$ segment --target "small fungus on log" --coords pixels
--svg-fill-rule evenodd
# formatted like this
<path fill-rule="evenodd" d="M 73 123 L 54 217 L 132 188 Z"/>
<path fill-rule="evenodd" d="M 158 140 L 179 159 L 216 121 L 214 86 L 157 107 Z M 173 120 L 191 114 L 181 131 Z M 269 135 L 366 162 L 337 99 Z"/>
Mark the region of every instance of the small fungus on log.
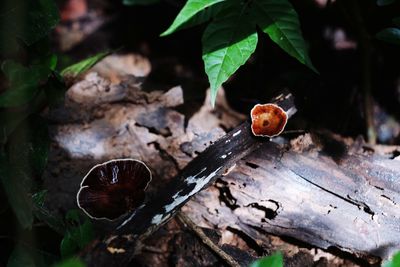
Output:
<path fill-rule="evenodd" d="M 255 136 L 272 137 L 279 135 L 284 129 L 288 119 L 288 115 L 282 108 L 275 104 L 270 103 L 266 104 L 258 104 L 253 107 L 251 111 L 251 118 L 252 122 L 251 127 L 252 132 Z"/>

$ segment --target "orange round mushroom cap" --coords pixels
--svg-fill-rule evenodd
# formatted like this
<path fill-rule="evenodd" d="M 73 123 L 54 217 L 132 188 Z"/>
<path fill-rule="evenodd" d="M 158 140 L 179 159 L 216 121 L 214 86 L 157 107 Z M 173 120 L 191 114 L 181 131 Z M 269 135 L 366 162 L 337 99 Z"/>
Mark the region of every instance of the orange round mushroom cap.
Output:
<path fill-rule="evenodd" d="M 258 104 L 253 107 L 251 111 L 251 121 L 252 119 L 251 129 L 254 135 L 256 136 L 273 137 L 279 135 L 284 129 L 287 122 L 288 117 L 286 113 L 282 108 L 275 104 L 267 103 L 269 104 Z"/>

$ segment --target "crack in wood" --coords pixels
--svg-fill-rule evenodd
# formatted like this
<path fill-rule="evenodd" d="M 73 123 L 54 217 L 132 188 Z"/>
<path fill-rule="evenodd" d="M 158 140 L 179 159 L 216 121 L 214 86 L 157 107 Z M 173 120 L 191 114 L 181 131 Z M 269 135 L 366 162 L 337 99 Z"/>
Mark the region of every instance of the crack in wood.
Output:
<path fill-rule="evenodd" d="M 392 205 L 397 205 L 397 203 L 389 197 L 385 195 L 382 195 L 380 196 L 388 200 L 394 204 Z"/>
<path fill-rule="evenodd" d="M 289 169 L 289 170 L 297 176 L 301 178 L 307 182 L 319 188 L 324 191 L 337 197 L 353 205 L 357 206 L 358 209 L 362 210 L 368 214 L 371 215 L 372 221 L 374 218 L 374 216 L 375 214 L 367 204 L 363 202 L 356 200 L 352 199 L 350 195 L 349 194 L 345 197 L 342 196 L 317 184 L 308 179 L 302 175 L 293 170 Z"/>

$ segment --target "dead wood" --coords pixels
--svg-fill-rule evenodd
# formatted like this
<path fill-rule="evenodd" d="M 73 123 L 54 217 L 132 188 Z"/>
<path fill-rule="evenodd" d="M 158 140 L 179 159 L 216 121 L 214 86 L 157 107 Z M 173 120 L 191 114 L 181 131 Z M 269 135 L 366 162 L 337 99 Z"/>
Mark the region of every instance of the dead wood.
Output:
<path fill-rule="evenodd" d="M 223 237 L 235 230 L 247 236 L 262 248 L 258 254 L 278 249 L 270 246 L 271 234 L 306 243 L 324 249 L 334 248 L 367 258 L 376 257 L 385 257 L 399 247 L 399 234 L 396 227 L 398 216 L 398 188 L 395 181 L 400 175 L 399 160 L 376 154 L 377 147 L 366 146 L 361 142 L 348 141 L 341 138 L 313 138 L 305 134 L 288 145 L 282 137 L 279 144 L 273 143 L 264 144 L 249 156 L 239 160 L 243 154 L 228 162 L 226 166 L 237 163 L 234 169 L 206 190 L 198 194 L 182 208 L 185 214 L 200 226 L 218 229 Z M 53 122 L 51 129 L 54 143 L 52 148 L 46 181 L 49 192 L 48 207 L 55 209 L 68 209 L 75 206 L 75 195 L 84 174 L 95 164 L 112 158 L 131 157 L 146 161 L 154 173 L 154 181 L 149 190 L 149 200 L 159 197 L 158 193 L 187 164 L 213 142 L 225 134 L 219 125 L 229 128 L 238 124 L 241 118 L 223 105 L 214 110 L 206 105 L 185 123 L 185 116 L 173 109 L 183 103 L 182 89 L 176 87 L 164 93 L 157 91 L 149 93 L 141 91 L 139 81 L 133 77 L 127 77 L 119 84 L 113 84 L 92 72 L 69 90 L 65 107 L 52 111 L 49 115 Z M 99 267 L 104 259 L 106 266 L 127 264 L 133 255 L 129 253 L 136 245 L 132 234 L 155 230 L 139 219 L 120 232 L 115 232 L 105 240 L 100 240 L 83 252 L 91 265 Z M 154 219 L 154 211 L 163 213 L 166 202 L 154 203 L 153 214 L 141 214 L 140 218 Z M 124 253 L 111 253 L 106 247 L 123 248 Z M 115 229 L 128 218 L 124 218 L 107 228 Z M 232 149 L 243 151 L 243 147 L 233 145 Z M 226 172 L 223 167 L 215 176 Z M 253 150 L 261 144 L 256 140 L 257 146 L 250 146 Z M 397 148 L 390 148 L 388 153 L 394 152 Z M 182 202 L 171 211 L 178 210 Z M 177 185 L 172 183 L 170 192 Z M 231 131 L 230 137 L 238 131 Z M 219 165 L 218 161 L 209 164 Z M 209 160 L 208 155 L 203 161 Z"/>
<path fill-rule="evenodd" d="M 179 209 L 193 196 L 203 189 L 208 187 L 212 183 L 220 176 L 228 172 L 233 165 L 241 158 L 247 155 L 259 147 L 264 143 L 269 141 L 269 139 L 257 137 L 251 133 L 249 121 L 246 121 L 213 143 L 181 170 L 178 175 L 173 178 L 160 189 L 142 205 L 119 221 L 110 234 L 106 236 L 103 240 L 96 241 L 90 249 L 82 256 L 90 266 L 123 266 L 128 265 L 143 240 L 153 233 L 161 226 L 174 216 Z M 284 93 L 276 97 L 272 102 L 277 104 L 287 111 L 289 117 L 293 115 L 295 111 L 292 94 L 288 93 Z M 111 248 L 112 251 L 123 251 L 123 253 L 109 253 Z"/>
<path fill-rule="evenodd" d="M 334 151 L 327 149 L 328 145 L 317 146 L 308 133 L 293 141 L 291 146 L 279 145 L 275 143 L 267 143 L 250 155 L 240 160 L 233 171 L 216 183 L 214 187 L 199 194 L 184 207 L 184 212 L 200 225 L 219 228 L 233 227 L 243 232 L 255 240 L 265 243 L 267 234 L 289 237 L 325 249 L 335 248 L 366 258 L 373 256 L 385 259 L 400 248 L 400 234 L 398 226 L 400 211 L 398 204 L 400 187 L 396 181 L 400 176 L 400 162 L 387 156 L 377 155 L 365 155 L 356 143 L 349 147 L 342 141 L 331 139 Z"/>

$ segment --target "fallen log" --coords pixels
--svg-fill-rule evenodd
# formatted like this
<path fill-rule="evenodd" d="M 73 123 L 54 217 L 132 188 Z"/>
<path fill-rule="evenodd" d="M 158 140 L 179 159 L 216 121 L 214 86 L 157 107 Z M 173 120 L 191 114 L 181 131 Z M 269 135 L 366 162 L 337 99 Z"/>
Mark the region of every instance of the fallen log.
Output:
<path fill-rule="evenodd" d="M 153 198 L 146 201 L 139 207 L 132 212 L 126 215 L 103 240 L 97 240 L 89 250 L 85 251 L 82 256 L 89 266 L 127 266 L 140 246 L 142 241 L 173 217 L 180 208 L 194 195 L 211 184 L 219 177 L 230 170 L 231 167 L 241 158 L 249 154 L 264 143 L 269 142 L 269 138 L 255 137 L 251 130 L 251 121 L 246 121 L 211 145 L 193 160 L 175 177 L 161 189 L 157 192 Z M 289 93 L 282 93 L 270 102 L 275 103 L 288 113 L 289 118 L 296 112 L 294 105 L 293 96 Z M 114 253 L 118 251 L 121 253 Z"/>
<path fill-rule="evenodd" d="M 280 236 L 325 249 L 335 248 L 375 261 L 386 257 L 399 248 L 399 239 L 396 222 L 399 216 L 396 177 L 400 177 L 399 159 L 393 159 L 400 148 L 390 148 L 386 155 L 379 155 L 376 147 L 367 147 L 361 142 L 348 142 L 342 138 L 326 138 L 313 134 L 297 138 L 288 145 L 284 139 L 277 139 L 280 143 L 257 144 L 255 152 L 242 159 L 240 154 L 227 165 L 237 162 L 236 166 L 227 173 L 221 169 L 216 175 L 226 173 L 216 183 L 198 194 L 183 207 L 183 211 L 198 225 L 215 229 L 222 233 L 236 229 L 262 245 L 268 244 L 270 235 Z M 200 152 L 224 133 L 218 126 L 221 122 L 213 112 L 208 111 L 193 115 L 185 126 L 184 116 L 172 108 L 183 103 L 182 90 L 177 87 L 163 93 L 158 92 L 146 93 L 140 90 L 132 80 L 112 86 L 92 73 L 88 78 L 68 91 L 67 96 L 72 99 L 67 108 L 51 113 L 50 117 L 53 121 L 51 128 L 54 143 L 47 173 L 46 182 L 49 188 L 49 199 L 47 205 L 56 209 L 73 207 L 80 182 L 86 171 L 97 163 L 114 158 L 129 157 L 137 158 L 148 163 L 155 176 L 154 184 L 149 193 L 151 199 L 185 166 Z M 139 219 L 134 227 L 129 223 L 125 229 L 121 228 L 103 240 L 98 240 L 81 253 L 91 265 L 100 266 L 101 261 L 120 266 L 129 262 L 133 254 L 129 253 L 137 244 L 131 233 L 149 230 L 148 234 L 156 228 L 142 226 Z M 217 112 L 227 121 L 230 111 L 226 109 L 221 109 Z M 127 218 L 110 226 L 115 229 Z M 230 128 L 237 123 L 238 119 L 231 119 Z M 155 203 L 155 207 L 160 211 L 162 205 Z M 118 250 L 128 244 L 132 245 L 127 249 Z M 237 131 L 233 130 L 228 136 L 232 137 Z M 234 149 L 241 150 L 240 146 L 233 146 Z M 178 209 L 182 203 L 170 211 Z M 74 97 L 74 90 L 78 92 Z"/>
<path fill-rule="evenodd" d="M 266 234 L 290 237 L 326 250 L 335 248 L 374 261 L 371 257 L 386 259 L 400 248 L 400 235 L 398 222 L 400 217 L 399 197 L 400 187 L 397 181 L 400 177 L 400 160 L 374 154 L 366 156 L 359 144 L 349 147 L 342 141 L 333 140 L 333 151 L 329 150 L 326 145 L 318 146 L 308 134 L 297 139 L 297 146 L 294 141 L 290 147 L 273 143 L 266 143 L 255 152 L 239 161 L 234 170 L 222 179 L 212 188 L 199 194 L 184 207 L 184 212 L 200 225 L 222 229 L 229 227 L 236 228 L 259 242 L 266 242 Z M 230 193 L 221 196 L 223 191 Z"/>

